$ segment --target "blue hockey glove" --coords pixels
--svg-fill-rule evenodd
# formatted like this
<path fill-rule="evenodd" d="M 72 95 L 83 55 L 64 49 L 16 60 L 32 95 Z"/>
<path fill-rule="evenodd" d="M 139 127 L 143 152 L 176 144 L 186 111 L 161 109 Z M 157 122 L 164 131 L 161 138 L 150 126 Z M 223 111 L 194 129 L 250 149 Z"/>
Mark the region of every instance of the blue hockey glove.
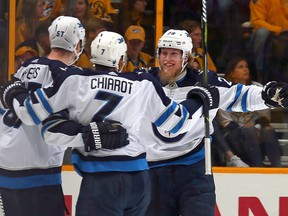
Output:
<path fill-rule="evenodd" d="M 271 81 L 272 82 L 268 82 L 264 87 L 262 91 L 262 98 L 265 102 L 266 105 L 272 108 L 279 106 L 285 108 L 287 108 L 288 106 L 288 84 L 283 82 L 279 82 Z"/>
<path fill-rule="evenodd" d="M 97 150 L 101 148 L 106 149 L 115 149 L 123 147 L 129 144 L 128 135 L 126 129 L 121 126 L 121 123 L 114 121 L 104 120 L 106 121 L 98 122 L 91 122 L 87 127 L 86 125 L 83 129 L 82 136 L 85 147 L 85 152 L 89 152 L 93 150 Z"/>

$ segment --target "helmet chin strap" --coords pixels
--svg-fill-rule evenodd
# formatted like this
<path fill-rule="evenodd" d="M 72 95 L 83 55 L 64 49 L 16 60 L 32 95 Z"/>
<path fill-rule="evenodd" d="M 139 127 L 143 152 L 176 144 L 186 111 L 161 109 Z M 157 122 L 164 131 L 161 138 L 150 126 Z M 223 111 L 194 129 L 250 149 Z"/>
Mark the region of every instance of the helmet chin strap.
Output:
<path fill-rule="evenodd" d="M 179 74 L 180 76 L 182 74 L 186 67 L 188 63 L 189 62 L 184 63 L 184 59 L 182 63 L 182 68 Z"/>
<path fill-rule="evenodd" d="M 69 66 L 72 65 L 78 60 L 84 49 L 84 48 L 85 47 L 80 45 L 80 50 L 78 53 L 77 50 L 79 46 L 80 41 L 77 46 L 74 48 L 73 52 L 75 55 L 73 58 L 72 62 L 69 64 L 68 63 Z"/>
<path fill-rule="evenodd" d="M 181 70 L 175 80 L 175 81 L 179 80 L 182 76 L 182 75 L 184 72 L 188 63 L 189 62 L 184 63 L 185 60 L 182 61 L 182 66 Z"/>
<path fill-rule="evenodd" d="M 75 56 L 74 56 L 72 61 L 70 62 L 72 63 L 67 64 L 70 66 L 74 64 L 79 58 L 82 52 L 81 50 L 78 54 L 75 49 L 74 52 Z"/>

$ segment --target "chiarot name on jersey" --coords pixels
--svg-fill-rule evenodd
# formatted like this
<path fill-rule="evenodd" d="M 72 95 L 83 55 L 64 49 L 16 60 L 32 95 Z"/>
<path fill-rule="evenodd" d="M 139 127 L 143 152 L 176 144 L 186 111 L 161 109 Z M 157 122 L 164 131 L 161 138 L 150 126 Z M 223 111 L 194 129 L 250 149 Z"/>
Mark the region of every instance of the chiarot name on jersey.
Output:
<path fill-rule="evenodd" d="M 98 78 L 93 78 L 91 81 L 91 89 L 99 88 L 104 89 L 125 93 L 131 94 L 132 86 L 133 86 L 133 82 L 131 82 L 124 80 L 115 79 L 115 78 L 100 77 Z"/>

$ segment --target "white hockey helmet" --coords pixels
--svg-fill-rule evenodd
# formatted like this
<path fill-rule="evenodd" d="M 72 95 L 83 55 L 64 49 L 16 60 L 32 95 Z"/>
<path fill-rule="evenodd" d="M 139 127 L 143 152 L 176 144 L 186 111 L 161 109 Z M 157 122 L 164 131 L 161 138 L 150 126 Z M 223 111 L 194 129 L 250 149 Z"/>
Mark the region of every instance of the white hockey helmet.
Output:
<path fill-rule="evenodd" d="M 79 41 L 82 41 L 81 46 L 81 52 L 82 52 L 85 42 L 85 30 L 82 24 L 81 23 L 77 18 L 69 16 L 59 16 L 59 17 L 55 19 L 51 25 L 48 30 L 49 31 L 49 35 L 51 46 L 51 48 L 62 48 L 62 49 L 77 53 L 76 52 L 76 48 Z"/>
<path fill-rule="evenodd" d="M 170 29 L 162 35 L 163 36 L 159 39 L 157 49 L 157 57 L 159 57 L 161 47 L 162 48 L 172 48 L 182 50 L 182 56 L 183 60 L 187 58 L 192 51 L 193 46 L 191 37 L 190 36 L 188 32 L 184 30 L 178 30 Z"/>
<path fill-rule="evenodd" d="M 122 56 L 123 56 L 125 62 L 127 47 L 127 46 L 123 37 L 119 34 L 114 32 L 106 31 L 101 31 L 97 36 L 92 42 L 91 45 L 91 57 L 92 57 L 90 61 L 95 64 L 97 64 L 109 67 L 117 68 L 118 71 L 119 69 L 119 62 Z"/>

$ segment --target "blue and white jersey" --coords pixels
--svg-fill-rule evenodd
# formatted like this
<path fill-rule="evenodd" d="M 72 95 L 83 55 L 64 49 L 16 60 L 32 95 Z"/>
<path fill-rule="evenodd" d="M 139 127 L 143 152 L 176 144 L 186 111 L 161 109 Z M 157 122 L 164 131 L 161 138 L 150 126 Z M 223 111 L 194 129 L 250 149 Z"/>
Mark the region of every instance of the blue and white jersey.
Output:
<path fill-rule="evenodd" d="M 86 70 L 84 74 L 79 72 L 79 69 L 67 69 L 65 76 L 59 76 L 55 80 L 52 88 L 36 90 L 29 98 L 24 97 L 14 100 L 14 107 L 18 115 L 22 121 L 28 124 L 35 124 L 39 123 L 49 115 L 62 110 L 67 109 L 69 113 L 70 119 L 87 126 L 92 121 L 99 121 L 104 119 L 108 119 L 121 122 L 129 135 L 129 145 L 115 150 L 100 149 L 96 151 L 85 152 L 83 147 L 76 147 L 73 151 L 72 160 L 77 171 L 84 172 L 127 171 L 136 171 L 149 169 L 146 159 L 146 147 L 140 141 L 142 122 L 147 119 L 158 127 L 171 133 L 177 134 L 189 131 L 195 126 L 194 116 L 201 116 L 195 112 L 202 108 L 200 101 L 192 100 L 185 100 L 178 104 L 165 95 L 161 85 L 151 75 L 144 73 L 140 74 L 132 73 L 121 74 L 113 72 Z M 49 124 L 44 124 L 43 131 L 49 130 Z M 50 121 L 51 127 L 53 126 L 53 121 Z M 68 140 L 68 134 L 64 139 Z M 53 135 L 49 132 L 47 136 Z M 53 140 L 53 137 L 46 140 Z"/>
<path fill-rule="evenodd" d="M 158 128 L 152 123 L 148 121 L 143 122 L 141 131 L 142 131 L 141 141 L 147 146 L 147 157 L 150 167 L 173 165 L 187 165 L 195 163 L 203 159 L 205 155 L 203 138 L 205 137 L 205 128 L 204 119 L 203 116 L 199 118 L 193 118 L 197 125 L 188 132 L 174 135 L 164 130 Z M 217 87 L 220 94 L 219 108 L 226 110 L 240 112 L 259 110 L 268 108 L 264 103 L 261 96 L 262 88 L 257 86 L 247 86 L 239 84 L 235 85 L 222 78 L 217 76 L 215 72 L 208 72 L 208 83 Z M 202 74 L 195 70 L 186 70 L 177 81 L 163 87 L 164 90 L 167 96 L 176 101 L 180 102 L 184 100 L 191 86 L 195 85 L 198 82 L 202 82 Z M 212 120 L 214 119 L 218 109 L 209 110 L 210 129 L 210 133 L 213 134 L 213 129 Z M 158 68 L 152 68 L 149 72 L 160 81 L 158 74 Z"/>
<path fill-rule="evenodd" d="M 61 184 L 61 168 L 65 147 L 47 145 L 44 141 L 40 133 L 40 126 L 29 126 L 22 123 L 11 111 L 0 108 L 0 187 L 5 188 L 11 188 L 18 189 L 49 185 Z M 46 58 L 41 58 L 39 59 L 35 59 L 25 63 L 17 72 L 15 76 L 25 82 L 27 88 L 32 91 L 42 86 L 45 87 L 51 86 L 53 82 L 53 77 L 49 69 L 49 65 L 51 61 Z M 58 61 L 57 61 L 60 65 L 64 65 Z"/>

